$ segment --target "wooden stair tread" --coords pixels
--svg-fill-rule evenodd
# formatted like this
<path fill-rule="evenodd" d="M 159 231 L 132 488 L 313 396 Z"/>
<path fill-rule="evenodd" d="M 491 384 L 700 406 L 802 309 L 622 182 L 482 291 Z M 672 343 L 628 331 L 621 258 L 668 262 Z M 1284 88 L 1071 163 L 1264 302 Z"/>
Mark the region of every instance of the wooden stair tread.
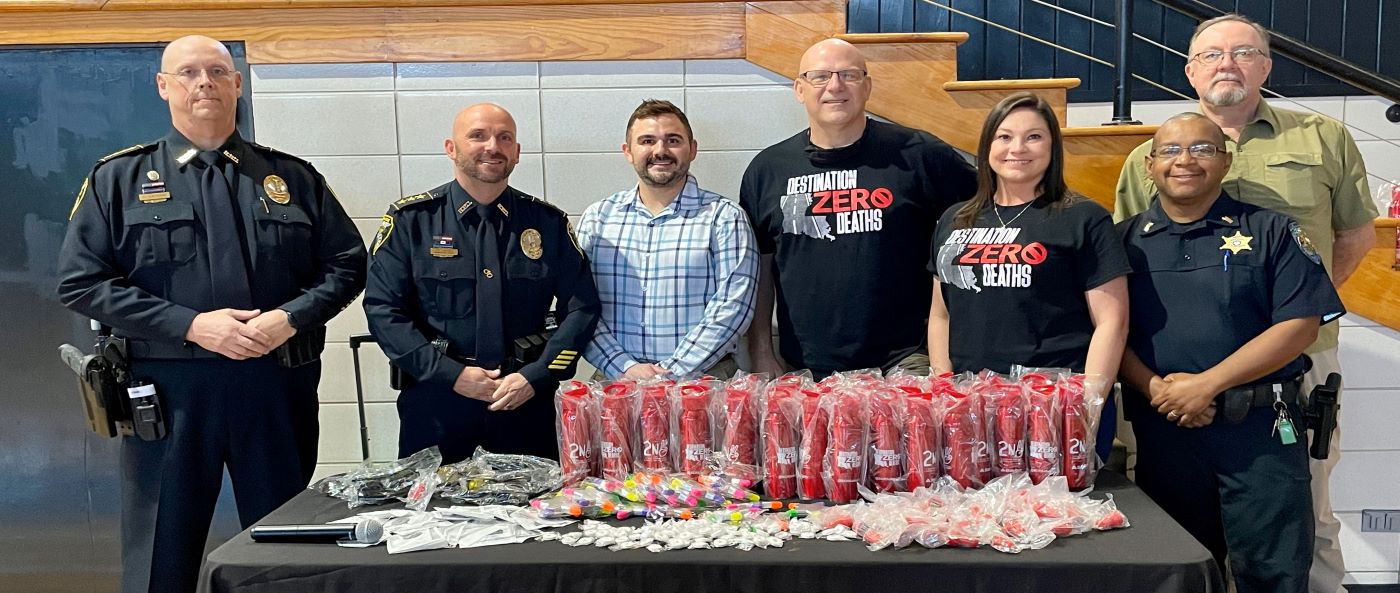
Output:
<path fill-rule="evenodd" d="M 865 44 L 925 43 L 946 43 L 961 44 L 969 40 L 969 34 L 965 32 L 930 32 L 928 33 L 867 33 L 845 34 L 836 35 L 835 37 L 856 45 Z"/>
<path fill-rule="evenodd" d="M 1082 127 L 1067 127 L 1062 129 L 1062 136 L 1069 137 L 1114 136 L 1152 135 L 1156 133 L 1158 125 L 1106 125 L 1102 126 Z"/>
<path fill-rule="evenodd" d="M 1078 78 L 1044 78 L 1040 79 L 1015 79 L 945 82 L 942 86 L 943 90 L 950 92 L 963 91 L 993 91 L 1016 90 L 1055 89 L 1068 89 L 1078 87 L 1082 81 Z"/>

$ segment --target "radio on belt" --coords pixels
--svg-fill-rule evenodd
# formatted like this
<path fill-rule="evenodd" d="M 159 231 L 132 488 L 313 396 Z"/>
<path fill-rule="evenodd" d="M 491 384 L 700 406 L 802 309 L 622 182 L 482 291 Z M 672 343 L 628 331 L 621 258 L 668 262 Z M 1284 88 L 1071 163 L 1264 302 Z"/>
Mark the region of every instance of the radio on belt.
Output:
<path fill-rule="evenodd" d="M 146 379 L 134 379 L 127 390 L 130 401 L 133 428 L 137 436 L 144 441 L 155 441 L 163 439 L 166 434 L 166 429 L 161 408 L 155 386 Z"/>

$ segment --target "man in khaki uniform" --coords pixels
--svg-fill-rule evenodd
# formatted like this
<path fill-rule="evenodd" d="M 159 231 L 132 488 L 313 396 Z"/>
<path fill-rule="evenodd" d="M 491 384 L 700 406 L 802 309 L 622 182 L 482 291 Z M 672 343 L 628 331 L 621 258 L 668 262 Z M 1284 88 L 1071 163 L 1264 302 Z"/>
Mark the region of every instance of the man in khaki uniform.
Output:
<path fill-rule="evenodd" d="M 1271 70 L 1269 35 L 1262 27 L 1239 15 L 1226 15 L 1201 23 L 1191 41 L 1185 73 L 1200 98 L 1199 110 L 1227 132 L 1227 148 L 1233 155 L 1233 165 L 1222 185 L 1224 190 L 1240 201 L 1283 212 L 1297 221 L 1314 245 L 1335 286 L 1340 287 L 1355 270 L 1374 243 L 1374 219 L 1379 215 L 1369 197 L 1365 168 L 1356 145 L 1343 124 L 1325 116 L 1274 108 L 1262 99 L 1260 89 Z M 1340 428 L 1333 435 L 1329 457 L 1324 461 L 1311 460 L 1312 490 L 1317 521 L 1314 558 L 1309 585 L 1311 593 L 1339 593 L 1345 572 L 1338 537 L 1340 526 L 1330 506 L 1327 483 L 1339 456 Z M 1148 141 L 1129 154 L 1117 186 L 1115 219 L 1120 221 L 1147 209 L 1156 194 L 1156 187 L 1144 168 L 1144 156 L 1152 149 Z M 1337 324 L 1323 326 L 1316 341 L 1306 351 L 1314 363 L 1304 380 L 1304 394 L 1332 372 L 1340 372 L 1337 356 L 1338 335 Z"/>

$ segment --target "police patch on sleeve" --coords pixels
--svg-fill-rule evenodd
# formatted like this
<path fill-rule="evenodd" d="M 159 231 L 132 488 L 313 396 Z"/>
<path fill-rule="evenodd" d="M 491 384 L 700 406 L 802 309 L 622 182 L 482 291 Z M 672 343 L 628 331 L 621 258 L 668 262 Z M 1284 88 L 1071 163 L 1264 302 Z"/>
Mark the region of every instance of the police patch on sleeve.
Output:
<path fill-rule="evenodd" d="M 1302 252 L 1312 261 L 1316 264 L 1322 265 L 1321 258 L 1315 247 L 1309 238 L 1296 221 L 1290 221 L 1289 226 L 1289 232 Z"/>
<path fill-rule="evenodd" d="M 382 215 L 381 223 L 374 237 L 371 249 L 371 255 L 375 254 L 380 247 L 387 241 L 394 227 L 394 218 L 390 215 Z"/>

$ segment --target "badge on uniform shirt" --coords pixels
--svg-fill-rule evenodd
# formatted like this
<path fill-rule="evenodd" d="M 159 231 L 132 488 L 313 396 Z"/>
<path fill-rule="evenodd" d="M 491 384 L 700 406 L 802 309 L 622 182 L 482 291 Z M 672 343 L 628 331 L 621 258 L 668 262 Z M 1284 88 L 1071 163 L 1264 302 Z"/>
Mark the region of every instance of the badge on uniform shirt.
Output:
<path fill-rule="evenodd" d="M 387 241 L 394 227 L 394 220 L 392 216 L 386 214 L 382 216 L 381 223 L 372 242 L 371 251 L 371 256 Z"/>
<path fill-rule="evenodd" d="M 291 199 L 286 182 L 277 175 L 268 175 L 263 182 L 263 188 L 270 199 L 279 204 L 288 204 Z"/>
<path fill-rule="evenodd" d="M 155 170 L 150 170 L 146 173 L 146 177 L 151 181 L 160 181 L 160 174 Z"/>
<path fill-rule="evenodd" d="M 1298 223 L 1295 221 L 1290 221 L 1289 228 L 1290 233 L 1298 246 L 1308 258 L 1316 264 L 1321 265 L 1322 263 L 1321 258 L 1314 245 Z"/>
<path fill-rule="evenodd" d="M 520 244 L 522 252 L 529 258 L 533 260 L 537 260 L 541 258 L 543 254 L 541 234 L 535 229 L 531 228 L 524 231 L 520 237 Z"/>
<path fill-rule="evenodd" d="M 1234 235 L 1222 237 L 1223 243 L 1219 250 L 1228 250 L 1233 254 L 1237 254 L 1241 251 L 1252 250 L 1250 243 L 1254 237 L 1243 235 L 1241 231 L 1237 230 Z"/>
<path fill-rule="evenodd" d="M 434 236 L 433 242 L 430 248 L 430 254 L 434 257 L 444 258 L 455 257 L 459 254 L 456 248 L 454 238 L 450 236 Z"/>

